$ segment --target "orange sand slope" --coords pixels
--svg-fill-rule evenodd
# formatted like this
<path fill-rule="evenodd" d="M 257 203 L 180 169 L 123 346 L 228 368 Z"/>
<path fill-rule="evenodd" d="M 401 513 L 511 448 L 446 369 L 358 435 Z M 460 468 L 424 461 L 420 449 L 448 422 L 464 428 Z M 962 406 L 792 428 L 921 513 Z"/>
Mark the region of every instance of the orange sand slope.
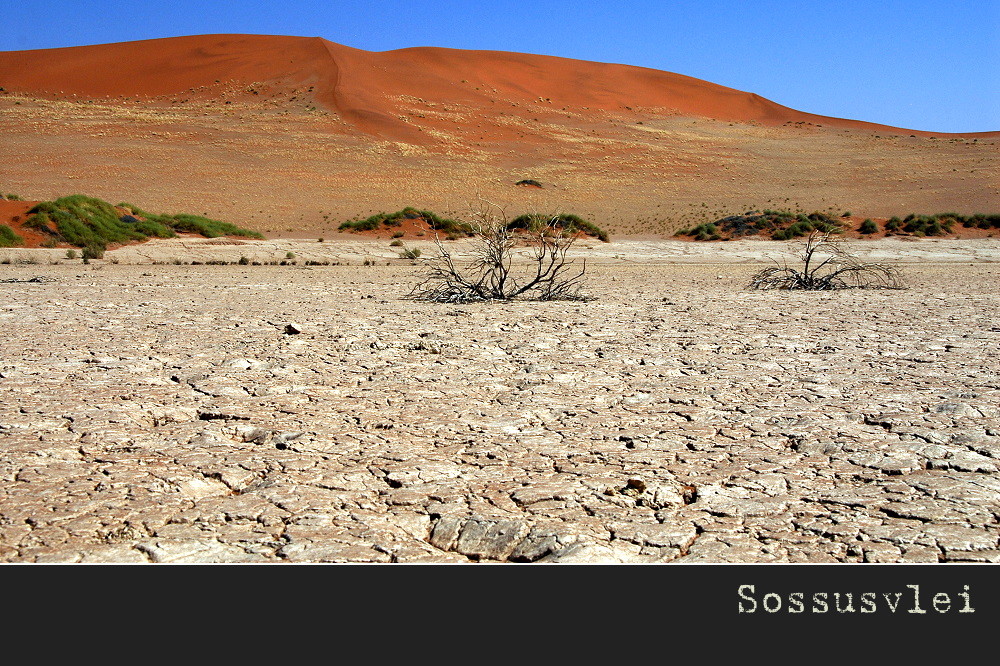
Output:
<path fill-rule="evenodd" d="M 461 105 L 473 118 L 483 112 L 517 115 L 528 113 L 520 104 L 542 102 L 552 114 L 592 110 L 654 112 L 772 126 L 800 123 L 924 135 L 928 133 L 815 115 L 792 110 L 754 94 L 731 89 L 682 75 L 633 66 L 587 62 L 556 57 L 489 51 L 468 51 L 439 48 L 412 48 L 383 52 L 370 52 L 339 45 L 320 38 L 248 35 L 206 35 L 68 48 L 0 53 L 0 85 L 9 91 L 72 98 L 127 98 L 184 95 L 188 97 L 216 97 L 221 87 L 239 87 L 249 95 L 257 84 L 279 85 L 287 89 L 307 88 L 315 101 L 366 134 L 419 144 L 429 140 L 399 109 L 406 98 Z M 537 105 L 529 113 L 537 115 Z"/>

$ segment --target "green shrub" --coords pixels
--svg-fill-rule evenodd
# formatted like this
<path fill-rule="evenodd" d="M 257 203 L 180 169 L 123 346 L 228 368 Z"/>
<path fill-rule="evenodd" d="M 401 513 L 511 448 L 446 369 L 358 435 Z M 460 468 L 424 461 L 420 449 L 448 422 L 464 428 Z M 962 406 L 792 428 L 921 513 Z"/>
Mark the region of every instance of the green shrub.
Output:
<path fill-rule="evenodd" d="M 702 241 L 717 240 L 721 238 L 718 226 L 713 223 L 704 223 L 692 228 L 682 230 L 683 235 L 693 236 L 695 240 Z"/>
<path fill-rule="evenodd" d="M 52 201 L 39 204 L 30 210 L 26 225 L 62 239 L 71 244 L 79 247 L 103 250 L 108 243 L 121 243 L 146 240 L 148 234 L 143 233 L 130 224 L 121 220 L 118 212 L 113 206 L 102 200 L 82 195 L 72 195 Z M 161 229 L 165 235 L 171 235 L 167 229 Z"/>
<path fill-rule="evenodd" d="M 422 221 L 432 229 L 448 234 L 463 234 L 468 236 L 475 235 L 472 226 L 467 223 L 441 217 L 430 211 L 416 209 L 412 207 L 407 207 L 399 211 L 389 214 L 382 212 L 361 220 L 345 221 L 338 227 L 338 231 L 374 231 L 384 227 L 396 227 L 401 226 L 403 220 L 411 220 Z"/>
<path fill-rule="evenodd" d="M 863 221 L 858 230 L 862 234 L 873 234 L 879 231 L 878 225 L 870 218 Z"/>
<path fill-rule="evenodd" d="M 337 229 L 341 231 L 373 231 L 377 229 L 383 220 L 384 213 L 379 214 L 359 221 L 347 221 L 341 224 Z"/>
<path fill-rule="evenodd" d="M 989 214 L 977 213 L 972 216 L 964 217 L 959 220 L 965 227 L 970 228 L 988 229 L 993 228 L 1000 228 L 1000 214 Z"/>
<path fill-rule="evenodd" d="M 24 244 L 24 239 L 19 235 L 10 227 L 8 225 L 0 224 L 0 247 L 16 247 Z"/>
<path fill-rule="evenodd" d="M 422 253 L 419 248 L 407 248 L 399 253 L 400 258 L 409 259 L 415 259 L 420 257 Z"/>
<path fill-rule="evenodd" d="M 804 213 L 794 214 L 789 211 L 766 209 L 762 212 L 753 210 L 737 215 L 726 216 L 710 223 L 705 223 L 693 228 L 683 230 L 679 233 L 693 236 L 698 240 L 717 240 L 721 238 L 734 238 L 766 234 L 776 240 L 785 240 L 817 231 L 828 233 L 842 233 L 844 222 L 825 213 L 815 212 L 808 215 Z"/>
<path fill-rule="evenodd" d="M 118 208 L 129 211 L 123 215 L 112 205 L 100 199 L 83 195 L 73 195 L 37 205 L 29 211 L 30 216 L 25 224 L 78 247 L 91 249 L 92 258 L 102 255 L 108 244 L 146 240 L 150 237 L 168 238 L 176 236 L 176 230 L 197 233 L 209 237 L 228 235 L 263 238 L 260 234 L 225 223 L 193 215 L 157 215 L 148 213 L 133 205 L 125 203 L 119 204 Z"/>
<path fill-rule="evenodd" d="M 182 232 L 195 233 L 208 238 L 214 238 L 222 236 L 235 236 L 259 239 L 264 239 L 262 234 L 224 222 L 200 216 L 187 214 L 177 214 L 175 215 L 156 215 L 146 219 L 167 225 L 176 231 Z"/>
<path fill-rule="evenodd" d="M 513 230 L 523 230 L 536 233 L 541 231 L 548 227 L 558 228 L 563 235 L 573 235 L 580 233 L 597 238 L 603 242 L 609 242 L 610 238 L 606 232 L 592 223 L 574 214 L 545 215 L 540 214 L 524 214 L 509 222 L 507 228 Z"/>
<path fill-rule="evenodd" d="M 106 249 L 104 245 L 96 243 L 84 246 L 81 256 L 87 264 L 89 259 L 99 259 L 103 258 Z"/>
<path fill-rule="evenodd" d="M 946 218 L 944 222 L 935 215 L 914 215 L 912 214 L 903 220 L 903 231 L 920 236 L 928 235 L 931 236 L 942 235 L 943 233 L 950 232 L 952 221 Z"/>

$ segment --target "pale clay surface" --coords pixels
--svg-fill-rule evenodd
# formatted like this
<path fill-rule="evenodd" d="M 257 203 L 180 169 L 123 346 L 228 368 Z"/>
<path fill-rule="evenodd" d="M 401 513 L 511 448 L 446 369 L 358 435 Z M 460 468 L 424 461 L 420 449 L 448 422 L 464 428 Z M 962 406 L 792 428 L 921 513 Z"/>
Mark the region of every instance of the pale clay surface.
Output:
<path fill-rule="evenodd" d="M 1000 526 L 1000 242 L 990 240 L 856 243 L 862 255 L 900 263 L 909 288 L 903 291 L 749 292 L 744 285 L 768 255 L 793 257 L 796 245 L 759 241 L 702 244 L 662 242 L 588 243 L 590 302 L 439 305 L 404 299 L 420 271 L 382 242 L 272 241 L 229 246 L 209 241 L 168 241 L 117 250 L 88 266 L 62 259 L 64 251 L 0 251 L 0 257 L 36 257 L 41 263 L 0 265 L 0 281 L 46 276 L 51 282 L 0 282 L 0 560 L 8 562 L 878 562 L 999 561 Z M 282 258 L 294 250 L 299 266 L 150 266 L 150 259 Z M 339 261 L 339 266 L 303 267 L 305 259 Z"/>

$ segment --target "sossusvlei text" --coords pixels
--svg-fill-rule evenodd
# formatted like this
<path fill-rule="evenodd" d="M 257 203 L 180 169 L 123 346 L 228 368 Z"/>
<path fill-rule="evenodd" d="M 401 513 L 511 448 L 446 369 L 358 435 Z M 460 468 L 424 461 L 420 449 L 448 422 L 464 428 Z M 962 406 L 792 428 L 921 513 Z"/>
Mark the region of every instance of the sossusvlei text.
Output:
<path fill-rule="evenodd" d="M 922 615 L 928 614 L 965 613 L 974 613 L 975 609 L 971 604 L 971 593 L 968 585 L 963 586 L 962 591 L 951 594 L 941 591 L 933 593 L 921 592 L 920 585 L 906 585 L 907 590 L 895 592 L 798 592 L 782 593 L 770 592 L 759 594 L 755 585 L 745 584 L 738 587 L 739 605 L 739 614 L 766 613 L 838 613 L 843 614 L 902 613 Z"/>

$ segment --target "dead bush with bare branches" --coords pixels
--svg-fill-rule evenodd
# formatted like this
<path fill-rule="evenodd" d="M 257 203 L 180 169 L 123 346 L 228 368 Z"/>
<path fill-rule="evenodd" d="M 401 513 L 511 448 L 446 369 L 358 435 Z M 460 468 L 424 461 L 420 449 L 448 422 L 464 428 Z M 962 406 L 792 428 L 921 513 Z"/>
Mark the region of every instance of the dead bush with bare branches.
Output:
<path fill-rule="evenodd" d="M 802 259 L 804 264 L 801 269 L 792 268 L 786 264 L 767 268 L 754 275 L 747 287 L 758 290 L 779 289 L 798 290 L 829 290 L 855 288 L 878 289 L 903 289 L 904 285 L 900 271 L 892 266 L 876 263 L 863 263 L 846 249 L 843 239 L 830 234 L 815 231 L 808 236 Z"/>
<path fill-rule="evenodd" d="M 425 271 L 421 281 L 410 293 L 411 298 L 444 303 L 461 303 L 502 300 L 591 300 L 580 291 L 586 271 L 585 259 L 578 267 L 567 257 L 578 235 L 566 233 L 559 222 L 559 215 L 549 216 L 550 222 L 525 233 L 513 229 L 503 207 L 483 200 L 474 216 L 473 259 L 460 267 L 449 249 L 436 237 L 437 255 L 425 259 Z M 531 248 L 527 259 L 518 260 L 514 249 L 521 245 Z"/>

